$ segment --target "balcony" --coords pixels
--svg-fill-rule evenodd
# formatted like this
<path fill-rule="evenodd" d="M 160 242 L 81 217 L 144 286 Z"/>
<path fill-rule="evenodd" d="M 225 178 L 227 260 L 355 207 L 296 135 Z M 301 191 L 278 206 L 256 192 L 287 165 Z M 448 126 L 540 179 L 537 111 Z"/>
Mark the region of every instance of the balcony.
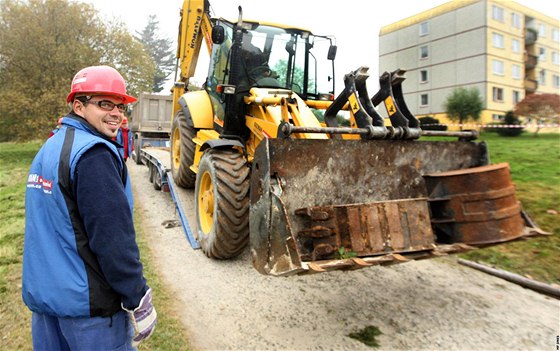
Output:
<path fill-rule="evenodd" d="M 533 79 L 525 78 L 524 83 L 524 88 L 527 94 L 528 93 L 533 93 L 537 91 L 538 87 L 538 83 L 537 81 Z"/>
<path fill-rule="evenodd" d="M 531 45 L 535 44 L 538 38 L 538 31 L 533 28 L 527 27 L 529 28 L 525 28 L 525 47 L 531 46 Z"/>
<path fill-rule="evenodd" d="M 525 68 L 527 69 L 531 69 L 535 68 L 538 62 L 538 58 L 539 58 L 537 55 L 529 54 L 526 50 L 524 54 L 524 58 Z"/>

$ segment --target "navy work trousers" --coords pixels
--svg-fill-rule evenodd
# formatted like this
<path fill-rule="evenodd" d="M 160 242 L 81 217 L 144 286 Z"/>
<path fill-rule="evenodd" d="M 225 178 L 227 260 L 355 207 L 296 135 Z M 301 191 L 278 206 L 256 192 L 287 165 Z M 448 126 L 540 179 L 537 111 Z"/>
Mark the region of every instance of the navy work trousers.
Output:
<path fill-rule="evenodd" d="M 110 317 L 76 318 L 62 318 L 50 316 L 33 312 L 32 317 L 32 334 L 34 351 L 69 350 L 79 350 L 88 351 L 109 350 L 128 351 L 137 350 L 131 346 L 131 341 L 133 334 L 133 328 L 125 311 L 121 311 Z"/>

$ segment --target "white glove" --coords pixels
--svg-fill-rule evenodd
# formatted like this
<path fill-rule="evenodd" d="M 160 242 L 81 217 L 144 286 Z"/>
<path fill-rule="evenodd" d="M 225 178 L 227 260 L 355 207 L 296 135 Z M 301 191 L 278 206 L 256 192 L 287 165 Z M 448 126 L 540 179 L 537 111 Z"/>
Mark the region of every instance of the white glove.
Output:
<path fill-rule="evenodd" d="M 140 342 L 149 338 L 153 332 L 157 323 L 157 314 L 152 302 L 152 291 L 150 287 L 141 300 L 139 306 L 133 310 L 129 310 L 123 307 L 122 307 L 128 314 L 134 329 L 134 335 L 132 339 L 132 347 L 137 348 Z"/>

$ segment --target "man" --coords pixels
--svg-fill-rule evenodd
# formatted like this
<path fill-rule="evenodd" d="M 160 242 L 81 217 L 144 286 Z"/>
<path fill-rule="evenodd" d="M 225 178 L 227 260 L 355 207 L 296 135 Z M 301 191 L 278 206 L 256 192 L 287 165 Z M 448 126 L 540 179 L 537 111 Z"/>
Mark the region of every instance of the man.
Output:
<path fill-rule="evenodd" d="M 249 30 L 243 34 L 242 49 L 241 53 L 244 70 L 244 74 L 247 81 L 246 83 L 242 77 L 242 83 L 239 85 L 253 85 L 261 79 L 271 76 L 271 71 L 266 60 L 266 58 L 261 49 L 254 45 L 252 41 L 253 39 L 253 35 Z"/>
<path fill-rule="evenodd" d="M 115 69 L 107 66 L 94 66 L 82 69 L 75 75 L 67 101 L 71 106 L 71 112 L 63 118 L 60 130 L 46 141 L 32 163 L 28 178 L 26 194 L 26 222 L 23 259 L 22 288 L 23 300 L 32 312 L 32 333 L 34 350 L 134 350 L 140 341 L 150 336 L 158 318 L 152 304 L 152 292 L 145 280 L 136 242 L 133 222 L 131 186 L 126 167 L 118 151 L 119 145 L 113 141 L 121 124 L 126 105 L 137 100 L 126 94 L 125 81 Z"/>
<path fill-rule="evenodd" d="M 117 143 L 118 143 L 123 147 L 120 150 L 121 155 L 126 162 L 131 155 L 134 148 L 133 136 L 128 126 L 128 121 L 127 117 L 123 117 L 121 127 L 118 132 L 116 139 Z"/>

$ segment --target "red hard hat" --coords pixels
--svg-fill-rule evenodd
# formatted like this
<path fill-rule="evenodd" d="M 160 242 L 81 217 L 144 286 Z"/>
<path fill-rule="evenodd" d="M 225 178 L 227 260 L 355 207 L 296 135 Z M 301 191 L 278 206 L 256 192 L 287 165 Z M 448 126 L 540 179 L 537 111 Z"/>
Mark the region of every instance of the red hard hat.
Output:
<path fill-rule="evenodd" d="M 126 88 L 124 79 L 118 71 L 109 66 L 91 66 L 80 70 L 74 77 L 71 86 L 71 90 L 67 98 L 67 103 L 72 102 L 76 94 L 87 94 L 89 93 L 115 95 L 122 97 L 125 104 L 135 102 L 137 99 L 126 94 Z"/>

